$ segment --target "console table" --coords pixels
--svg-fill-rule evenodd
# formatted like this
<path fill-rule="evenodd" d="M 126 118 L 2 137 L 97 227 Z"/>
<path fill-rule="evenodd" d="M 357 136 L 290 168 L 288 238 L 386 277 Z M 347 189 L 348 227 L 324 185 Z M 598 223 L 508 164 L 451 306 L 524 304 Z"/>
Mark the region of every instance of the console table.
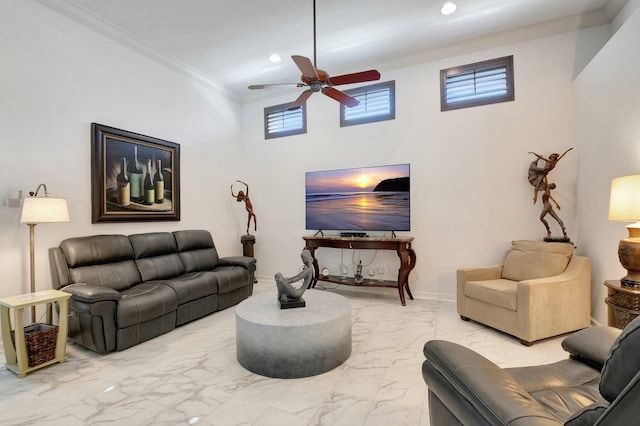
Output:
<path fill-rule="evenodd" d="M 401 304 L 405 307 L 405 292 L 413 300 L 408 281 L 409 274 L 415 266 L 416 260 L 415 251 L 410 247 L 414 237 L 400 238 L 357 237 L 323 236 L 304 236 L 303 238 L 306 244 L 305 249 L 309 250 L 313 257 L 314 273 L 314 278 L 309 285 L 309 289 L 316 286 L 317 281 L 325 281 L 344 285 L 374 287 L 385 287 L 398 288 Z M 400 264 L 397 281 L 364 279 L 362 283 L 356 283 L 353 277 L 344 277 L 334 276 L 320 277 L 315 251 L 318 248 L 331 248 L 361 250 L 391 250 L 396 251 L 400 259 Z"/>
<path fill-rule="evenodd" d="M 608 305 L 608 325 L 622 329 L 631 321 L 640 315 L 640 288 L 636 287 L 622 286 L 620 280 L 606 280 L 604 284 L 607 287 L 608 295 L 604 302 Z"/>

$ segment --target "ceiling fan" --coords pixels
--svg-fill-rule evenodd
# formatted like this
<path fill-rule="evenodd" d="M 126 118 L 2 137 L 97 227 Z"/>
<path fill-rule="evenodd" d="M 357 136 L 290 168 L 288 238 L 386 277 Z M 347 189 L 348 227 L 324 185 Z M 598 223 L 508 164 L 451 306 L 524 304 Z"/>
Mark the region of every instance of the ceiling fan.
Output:
<path fill-rule="evenodd" d="M 376 70 L 371 70 L 330 77 L 327 72 L 317 68 L 316 61 L 316 1 L 313 0 L 313 41 L 314 59 L 313 64 L 309 58 L 298 55 L 292 55 L 291 57 L 302 73 L 301 79 L 302 83 L 267 84 L 253 85 L 248 86 L 249 89 L 261 89 L 275 86 L 290 85 L 294 85 L 297 87 L 308 87 L 308 89 L 302 92 L 296 100 L 290 105 L 288 109 L 295 109 L 305 105 L 307 99 L 315 92 L 321 92 L 326 95 L 349 107 L 357 106 L 360 101 L 333 87 L 334 86 L 378 80 L 380 79 L 380 73 Z"/>

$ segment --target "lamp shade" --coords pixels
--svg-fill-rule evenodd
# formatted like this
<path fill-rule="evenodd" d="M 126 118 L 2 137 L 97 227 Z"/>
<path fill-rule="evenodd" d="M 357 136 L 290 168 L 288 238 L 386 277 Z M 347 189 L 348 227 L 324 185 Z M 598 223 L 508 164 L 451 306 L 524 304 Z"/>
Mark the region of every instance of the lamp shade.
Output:
<path fill-rule="evenodd" d="M 633 222 L 640 221 L 640 174 L 636 174 L 619 177 L 612 180 L 611 186 L 609 212 L 608 219 L 611 221 L 618 221 Z"/>
<path fill-rule="evenodd" d="M 33 224 L 42 223 L 69 222 L 70 220 L 67 202 L 65 198 L 46 197 L 30 197 L 24 199 L 23 207 L 21 217 L 21 223 Z"/>

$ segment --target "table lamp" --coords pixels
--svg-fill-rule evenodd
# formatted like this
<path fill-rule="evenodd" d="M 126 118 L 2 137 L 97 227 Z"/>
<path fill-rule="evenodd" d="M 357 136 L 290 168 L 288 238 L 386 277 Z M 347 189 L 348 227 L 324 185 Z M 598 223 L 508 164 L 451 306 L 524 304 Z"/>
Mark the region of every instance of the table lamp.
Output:
<path fill-rule="evenodd" d="M 627 275 L 621 279 L 621 285 L 635 287 L 640 285 L 640 174 L 617 177 L 612 180 L 611 186 L 609 212 L 608 219 L 613 221 L 636 222 L 625 227 L 628 229 L 628 238 L 620 240 L 618 251 L 619 260 L 622 265 L 627 271 Z"/>
<path fill-rule="evenodd" d="M 35 243 L 34 234 L 34 228 L 39 223 L 57 223 L 70 221 L 66 198 L 59 198 L 49 197 L 47 190 L 46 185 L 40 183 L 35 192 L 30 192 L 30 197 L 24 199 L 21 217 L 21 223 L 25 223 L 29 226 L 30 232 L 30 291 L 35 293 L 35 262 L 34 247 Z M 35 306 L 31 306 L 32 322 L 35 323 L 36 319 L 36 311 Z M 42 187 L 44 190 L 44 196 L 38 197 L 38 192 Z"/>

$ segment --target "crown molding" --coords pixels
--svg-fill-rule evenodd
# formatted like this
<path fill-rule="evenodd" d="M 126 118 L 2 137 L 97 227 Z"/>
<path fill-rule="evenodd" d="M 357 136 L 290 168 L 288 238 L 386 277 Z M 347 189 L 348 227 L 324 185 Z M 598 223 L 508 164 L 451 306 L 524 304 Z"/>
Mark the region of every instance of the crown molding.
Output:
<path fill-rule="evenodd" d="M 180 60 L 164 52 L 154 48 L 144 41 L 123 29 L 105 20 L 70 0 L 35 0 L 39 3 L 78 22 L 86 27 L 99 33 L 114 41 L 143 55 L 168 68 L 201 84 L 234 101 L 239 102 L 238 94 L 228 89 L 219 82 Z"/>

